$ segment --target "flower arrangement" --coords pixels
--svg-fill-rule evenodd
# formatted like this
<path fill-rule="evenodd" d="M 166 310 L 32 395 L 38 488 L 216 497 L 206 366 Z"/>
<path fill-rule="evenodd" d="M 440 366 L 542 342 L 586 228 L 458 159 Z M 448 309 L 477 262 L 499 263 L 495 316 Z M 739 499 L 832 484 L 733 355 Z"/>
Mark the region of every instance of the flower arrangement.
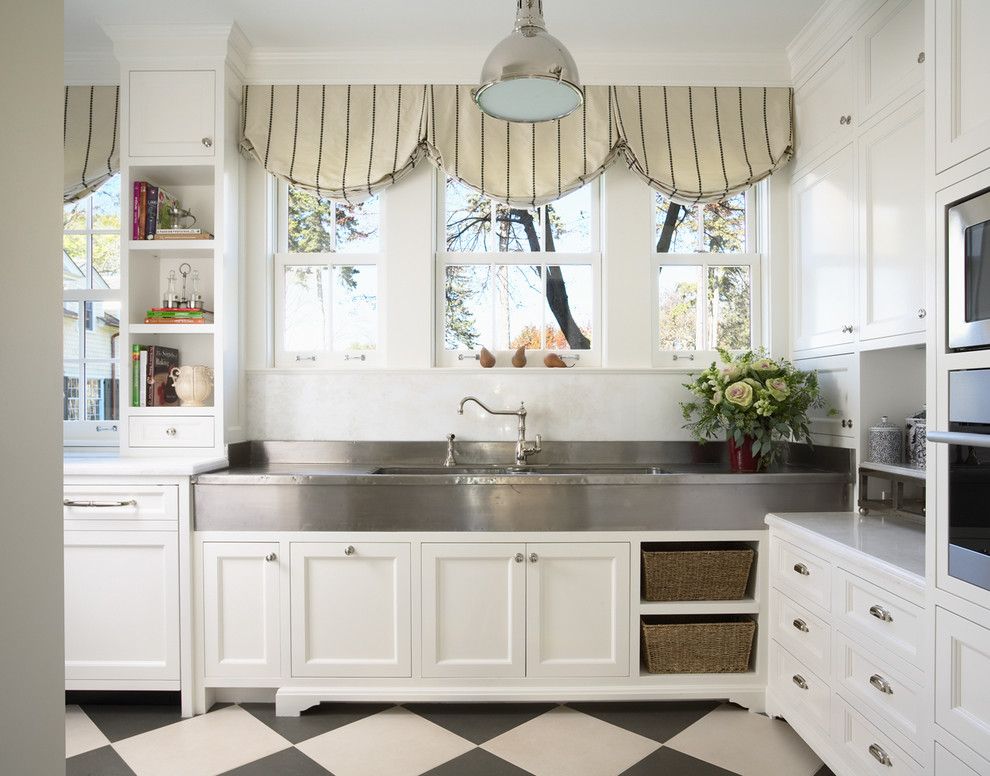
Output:
<path fill-rule="evenodd" d="M 719 350 L 724 366 L 713 363 L 692 382 L 685 385 L 698 399 L 681 403 L 685 426 L 701 443 L 727 432 L 734 469 L 768 468 L 778 456 L 778 440 L 802 439 L 810 445 L 811 441 L 808 425 L 808 409 L 824 406 L 816 372 L 799 371 L 788 361 L 771 359 L 762 351 L 744 353 L 734 358 L 727 351 Z M 756 467 L 737 466 L 735 452 L 741 449 L 752 456 Z"/>

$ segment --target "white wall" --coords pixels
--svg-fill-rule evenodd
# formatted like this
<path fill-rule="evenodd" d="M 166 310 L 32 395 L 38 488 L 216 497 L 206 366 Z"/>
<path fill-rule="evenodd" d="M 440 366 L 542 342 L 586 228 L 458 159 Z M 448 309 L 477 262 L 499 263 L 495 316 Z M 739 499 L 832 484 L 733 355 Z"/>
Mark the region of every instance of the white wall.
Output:
<path fill-rule="evenodd" d="M 0 168 L 4 171 L 0 193 L 0 248 L 5 325 L 0 336 L 0 425 L 4 441 L 0 458 L 0 507 L 4 551 L 0 575 L 0 773 L 12 776 L 48 776 L 64 772 L 64 742 L 61 463 L 61 282 L 60 241 L 61 229 L 63 68 L 62 64 L 63 4 L 60 0 L 34 0 L 20 3 L 5 3 L 0 31 L 0 102 L 4 107 L 0 128 Z"/>

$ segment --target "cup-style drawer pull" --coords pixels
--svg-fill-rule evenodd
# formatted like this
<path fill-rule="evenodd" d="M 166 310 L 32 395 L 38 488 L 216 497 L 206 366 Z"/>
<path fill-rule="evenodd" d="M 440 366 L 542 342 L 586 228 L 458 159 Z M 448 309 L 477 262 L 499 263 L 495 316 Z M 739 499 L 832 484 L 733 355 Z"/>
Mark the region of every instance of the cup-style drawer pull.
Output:
<path fill-rule="evenodd" d="M 810 576 L 810 572 L 806 565 L 802 563 L 797 563 L 793 565 L 793 570 L 797 573 L 803 576 Z"/>
<path fill-rule="evenodd" d="M 800 631 L 804 633 L 809 633 L 809 628 L 805 621 L 799 618 L 793 621 L 793 627 Z"/>
<path fill-rule="evenodd" d="M 805 679 L 800 675 L 797 674 L 792 677 L 792 681 L 802 690 L 808 690 L 809 687 Z"/>
<path fill-rule="evenodd" d="M 868 748 L 869 754 L 881 764 L 888 767 L 892 767 L 893 764 L 890 758 L 882 747 L 875 743 L 872 743 Z"/>
<path fill-rule="evenodd" d="M 893 622 L 893 618 L 890 612 L 884 607 L 878 604 L 876 605 L 872 605 L 869 609 L 869 613 L 874 617 L 886 623 Z"/>
<path fill-rule="evenodd" d="M 891 696 L 894 692 L 889 682 L 884 678 L 878 674 L 874 674 L 869 678 L 869 683 L 880 692 Z"/>
<path fill-rule="evenodd" d="M 135 499 L 124 500 L 102 501 L 82 501 L 63 499 L 63 505 L 67 507 L 105 508 L 119 508 L 138 505 Z"/>
<path fill-rule="evenodd" d="M 346 556 L 350 556 L 355 553 L 355 549 L 353 546 L 349 545 L 344 549 L 344 553 Z"/>

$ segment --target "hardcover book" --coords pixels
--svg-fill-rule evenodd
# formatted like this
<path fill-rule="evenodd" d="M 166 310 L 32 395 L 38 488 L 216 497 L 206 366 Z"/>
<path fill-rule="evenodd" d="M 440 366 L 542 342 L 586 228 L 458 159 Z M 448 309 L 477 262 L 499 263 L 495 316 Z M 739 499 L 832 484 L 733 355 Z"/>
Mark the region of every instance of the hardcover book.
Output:
<path fill-rule="evenodd" d="M 178 398 L 175 392 L 173 381 L 170 375 L 171 369 L 179 365 L 179 353 L 177 349 L 163 346 L 151 346 L 149 350 L 147 380 L 147 405 L 157 407 L 178 405 Z"/>
<path fill-rule="evenodd" d="M 147 207 L 145 229 L 145 239 L 154 239 L 157 224 L 159 197 L 159 188 L 149 183 L 147 186 Z"/>

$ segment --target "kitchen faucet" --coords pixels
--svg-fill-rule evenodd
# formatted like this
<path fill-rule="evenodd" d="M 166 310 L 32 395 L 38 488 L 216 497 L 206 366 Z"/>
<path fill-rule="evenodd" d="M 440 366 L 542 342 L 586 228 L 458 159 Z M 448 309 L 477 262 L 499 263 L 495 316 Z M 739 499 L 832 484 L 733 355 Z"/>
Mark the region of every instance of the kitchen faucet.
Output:
<path fill-rule="evenodd" d="M 477 398 L 469 395 L 461 400 L 457 413 L 463 416 L 464 406 L 467 402 L 474 402 L 485 411 L 492 415 L 515 415 L 518 421 L 517 438 L 515 449 L 515 463 L 518 467 L 527 465 L 529 456 L 539 453 L 542 449 L 542 436 L 537 434 L 535 446 L 529 446 L 526 440 L 526 421 L 527 411 L 522 401 L 518 410 L 492 410 Z"/>

